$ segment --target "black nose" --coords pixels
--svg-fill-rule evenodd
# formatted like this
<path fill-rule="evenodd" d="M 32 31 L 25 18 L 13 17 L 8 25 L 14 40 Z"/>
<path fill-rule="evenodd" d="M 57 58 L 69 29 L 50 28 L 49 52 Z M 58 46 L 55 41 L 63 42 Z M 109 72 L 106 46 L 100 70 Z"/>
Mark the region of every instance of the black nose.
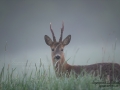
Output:
<path fill-rule="evenodd" d="M 54 58 L 59 59 L 60 59 L 60 55 L 59 57 L 58 55 Z"/>

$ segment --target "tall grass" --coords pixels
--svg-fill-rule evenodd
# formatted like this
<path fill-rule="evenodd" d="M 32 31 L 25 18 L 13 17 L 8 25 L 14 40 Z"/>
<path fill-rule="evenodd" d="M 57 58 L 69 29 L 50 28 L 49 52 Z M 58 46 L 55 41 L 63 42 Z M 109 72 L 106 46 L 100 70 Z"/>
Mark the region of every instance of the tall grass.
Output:
<path fill-rule="evenodd" d="M 0 90 L 119 90 L 120 86 L 116 87 L 100 87 L 100 85 L 99 84 L 95 84 L 95 82 L 93 85 L 93 81 L 102 82 L 99 78 L 100 77 L 95 77 L 90 74 L 88 74 L 86 73 L 83 77 L 81 74 L 76 78 L 74 74 L 71 74 L 69 78 L 67 78 L 65 74 L 64 76 L 58 78 L 53 74 L 50 73 L 50 69 L 46 70 L 45 70 L 44 66 L 41 62 L 40 60 L 40 64 L 38 67 L 35 63 L 35 69 L 36 67 L 35 71 L 31 71 L 30 75 L 26 69 L 28 61 L 27 60 L 25 67 L 25 69 L 23 73 L 21 72 L 23 74 L 17 74 L 17 75 L 14 73 L 16 69 L 16 68 L 14 69 L 9 67 L 9 64 L 7 68 L 6 68 L 7 73 L 5 76 L 4 72 L 5 74 L 5 64 L 3 67 L 0 73 Z"/>

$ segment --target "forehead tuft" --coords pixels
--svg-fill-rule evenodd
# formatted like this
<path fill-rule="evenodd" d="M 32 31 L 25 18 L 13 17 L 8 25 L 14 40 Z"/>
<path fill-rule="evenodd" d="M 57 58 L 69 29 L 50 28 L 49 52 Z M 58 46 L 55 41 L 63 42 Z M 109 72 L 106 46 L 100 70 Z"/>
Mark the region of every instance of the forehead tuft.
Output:
<path fill-rule="evenodd" d="M 59 42 L 54 42 L 52 46 L 52 48 L 54 48 L 60 44 L 62 43 Z"/>

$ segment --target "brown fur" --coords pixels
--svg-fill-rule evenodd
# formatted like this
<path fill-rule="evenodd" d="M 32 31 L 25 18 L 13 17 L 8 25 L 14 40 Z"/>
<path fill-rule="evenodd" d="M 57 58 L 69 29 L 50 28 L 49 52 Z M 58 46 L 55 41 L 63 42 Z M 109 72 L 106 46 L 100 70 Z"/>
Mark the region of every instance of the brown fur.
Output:
<path fill-rule="evenodd" d="M 99 75 L 101 77 L 107 77 L 108 74 L 110 76 L 109 80 L 110 79 L 111 82 L 113 79 L 117 79 L 120 80 L 120 65 L 116 63 L 98 63 L 90 65 L 76 66 L 70 66 L 68 67 L 70 72 L 72 70 L 76 72 L 74 73 L 80 74 L 81 72 L 81 70 L 85 70 L 87 73 L 91 73 L 95 75 L 95 76 Z"/>
<path fill-rule="evenodd" d="M 58 67 L 55 67 L 57 77 L 58 76 L 61 76 L 61 73 L 64 74 L 66 73 L 69 74 L 72 72 L 76 72 L 75 73 L 77 76 L 83 72 L 84 71 L 85 71 L 89 74 L 90 73 L 95 75 L 93 76 L 95 76 L 99 75 L 101 79 L 102 78 L 107 78 L 108 75 L 110 77 L 108 78 L 110 82 L 115 80 L 117 80 L 115 79 L 120 80 L 120 65 L 116 63 L 99 63 L 88 65 L 80 65 L 82 66 L 78 65 L 69 65 L 67 62 L 63 65 L 59 63 L 61 66 L 59 67 L 60 71 L 58 72 L 56 69 Z"/>

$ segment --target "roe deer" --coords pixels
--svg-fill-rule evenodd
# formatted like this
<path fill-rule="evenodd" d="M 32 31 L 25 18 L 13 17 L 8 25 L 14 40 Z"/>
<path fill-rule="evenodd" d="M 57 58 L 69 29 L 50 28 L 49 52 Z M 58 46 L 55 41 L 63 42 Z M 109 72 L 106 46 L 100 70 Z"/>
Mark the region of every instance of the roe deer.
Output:
<path fill-rule="evenodd" d="M 115 79 L 119 79 L 120 81 L 120 65 L 116 63 L 98 63 L 90 65 L 85 65 L 81 66 L 77 65 L 69 65 L 65 60 L 64 54 L 63 51 L 65 46 L 69 44 L 71 39 L 71 35 L 68 35 L 62 42 L 62 38 L 64 27 L 64 23 L 62 22 L 61 34 L 60 37 L 59 42 L 57 42 L 53 31 L 51 27 L 51 22 L 50 25 L 50 29 L 52 33 L 53 40 L 53 42 L 49 36 L 45 35 L 44 38 L 47 45 L 50 46 L 51 50 L 51 53 L 53 65 L 56 75 L 57 76 L 61 76 L 61 73 L 66 73 L 67 71 L 69 75 L 71 71 L 74 71 L 77 75 L 81 73 L 83 69 L 87 72 L 90 73 L 90 72 L 94 73 L 95 76 L 100 75 L 100 77 L 105 76 L 107 77 L 105 78 L 109 78 L 110 81 L 114 79 L 112 78 L 115 77 Z"/>

